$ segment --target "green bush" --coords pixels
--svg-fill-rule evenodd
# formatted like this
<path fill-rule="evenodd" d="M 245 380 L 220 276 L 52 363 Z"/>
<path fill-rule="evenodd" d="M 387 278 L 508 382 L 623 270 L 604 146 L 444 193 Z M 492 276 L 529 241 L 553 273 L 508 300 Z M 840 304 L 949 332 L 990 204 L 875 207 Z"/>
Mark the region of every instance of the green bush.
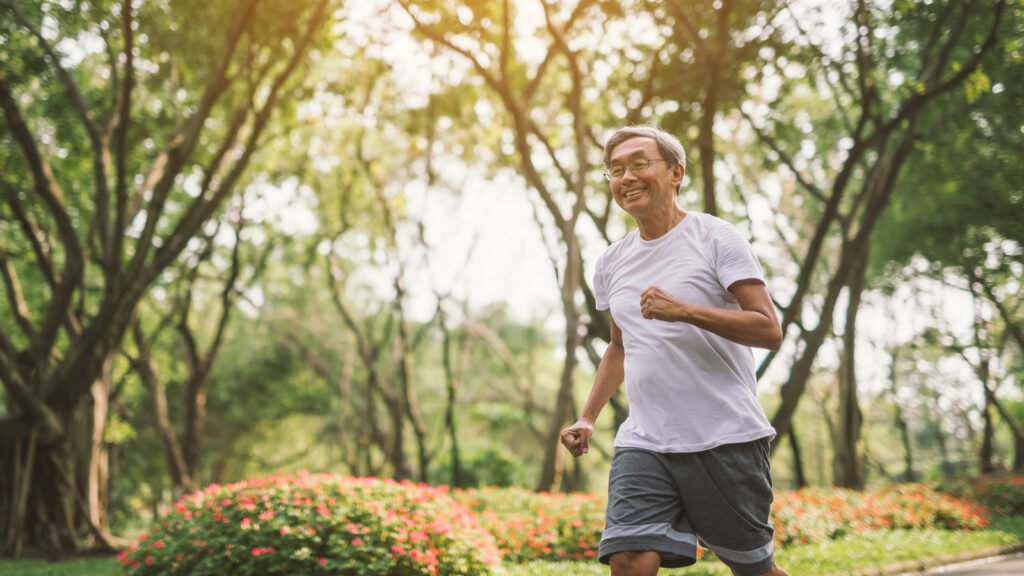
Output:
<path fill-rule="evenodd" d="M 460 460 L 461 468 L 460 488 L 473 488 L 485 486 L 494 487 L 509 487 L 523 484 L 529 480 L 516 458 L 500 450 L 492 448 L 487 448 L 477 452 L 468 451 Z M 430 473 L 430 478 L 434 481 L 441 483 L 453 481 L 451 471 L 452 464 L 450 452 L 443 452 L 433 462 Z"/>
<path fill-rule="evenodd" d="M 1024 475 L 1013 474 L 979 476 L 975 478 L 944 482 L 939 485 L 939 489 L 961 497 L 972 497 L 990 509 L 992 513 L 1007 516 L 1019 516 L 1024 515 Z"/>
<path fill-rule="evenodd" d="M 604 523 L 605 500 L 602 495 L 577 493 L 565 494 L 536 493 L 516 488 L 483 488 L 453 491 L 451 496 L 478 514 L 481 524 L 495 536 L 503 559 L 514 562 L 542 559 L 558 560 L 595 558 Z"/>
<path fill-rule="evenodd" d="M 131 549 L 120 556 L 125 575 L 136 576 L 159 574 L 206 575 L 267 575 L 322 574 L 411 576 L 416 575 L 484 575 L 500 560 L 494 539 L 467 509 L 450 498 L 446 489 L 370 478 L 360 479 L 328 474 L 313 475 L 302 473 L 261 478 L 223 487 L 214 485 L 184 498 Z"/>

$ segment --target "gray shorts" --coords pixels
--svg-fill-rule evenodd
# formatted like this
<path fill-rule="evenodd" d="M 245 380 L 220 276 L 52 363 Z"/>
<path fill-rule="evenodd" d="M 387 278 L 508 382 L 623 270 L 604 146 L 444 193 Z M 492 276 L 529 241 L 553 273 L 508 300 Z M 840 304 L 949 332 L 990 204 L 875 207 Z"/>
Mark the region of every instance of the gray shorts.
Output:
<path fill-rule="evenodd" d="M 615 451 L 610 474 L 606 527 L 600 543 L 599 559 L 607 565 L 612 554 L 629 551 L 655 551 L 660 553 L 662 567 L 678 567 L 692 565 L 696 560 L 697 538 L 739 576 L 756 576 L 768 571 L 774 565 L 773 532 L 769 517 L 773 497 L 770 470 L 770 439 L 763 438 L 747 443 L 723 445 L 707 451 L 692 453 L 659 453 L 636 448 L 619 448 Z"/>

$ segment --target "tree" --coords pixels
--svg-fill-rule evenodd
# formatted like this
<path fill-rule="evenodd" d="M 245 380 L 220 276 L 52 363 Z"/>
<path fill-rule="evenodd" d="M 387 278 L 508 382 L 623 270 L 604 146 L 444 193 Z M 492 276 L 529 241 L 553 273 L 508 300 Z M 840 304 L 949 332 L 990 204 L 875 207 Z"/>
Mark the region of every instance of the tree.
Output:
<path fill-rule="evenodd" d="M 844 344 L 848 346 L 855 332 L 857 307 L 874 230 L 897 188 L 897 183 L 923 131 L 930 129 L 924 112 L 943 95 L 965 83 L 997 43 L 1006 2 L 1000 2 L 991 8 L 956 2 L 921 4 L 897 3 L 891 13 L 862 0 L 853 7 L 845 27 L 849 49 L 831 55 L 804 32 L 807 22 L 796 21 L 812 56 L 809 66 L 817 75 L 814 80 L 826 98 L 836 103 L 823 122 L 835 129 L 818 133 L 818 142 L 810 141 L 818 151 L 834 145 L 833 151 L 797 161 L 781 140 L 788 136 L 803 140 L 791 119 L 772 117 L 775 137 L 751 118 L 758 135 L 811 198 L 821 204 L 812 211 L 818 220 L 807 223 L 809 240 L 803 256 L 795 290 L 783 310 L 783 331 L 797 329 L 800 340 L 796 359 L 781 392 L 782 401 L 771 422 L 781 436 L 786 433 L 812 370 L 817 353 L 833 330 L 833 318 L 843 292 L 848 296 Z M 855 445 L 860 432 L 856 408 L 848 404 L 857 398 L 855 375 L 847 368 L 842 384 L 840 413 L 846 414 L 836 437 L 848 446 Z M 831 241 L 839 256 L 824 276 L 823 302 L 812 310 L 806 310 L 805 297 L 812 292 L 818 265 Z M 847 472 L 835 481 L 840 485 L 857 487 L 862 483 L 856 449 L 844 449 L 836 468 Z M 896 43 L 902 30 L 920 32 L 924 42 Z M 814 328 L 804 328 L 798 320 L 809 312 L 820 319 Z M 818 184 L 814 173 L 829 174 L 829 191 Z M 776 355 L 771 353 L 758 371 L 762 375 Z M 776 106 L 798 115 L 799 110 Z"/>
<path fill-rule="evenodd" d="M 530 24 L 543 34 L 548 47 L 540 63 L 525 62 L 512 48 L 516 9 L 510 2 L 475 5 L 451 2 L 443 5 L 401 1 L 420 35 L 465 60 L 497 100 L 506 117 L 518 167 L 528 185 L 539 197 L 565 251 L 553 260 L 559 281 L 565 327 L 564 364 L 545 444 L 545 454 L 537 490 L 550 490 L 561 480 L 561 454 L 557 435 L 572 415 L 574 377 L 577 366 L 577 352 L 582 342 L 580 334 L 581 312 L 577 299 L 581 293 L 589 303 L 593 299 L 583 277 L 582 245 L 576 228 L 582 214 L 589 212 L 587 189 L 594 181 L 594 147 L 597 139 L 591 130 L 591 111 L 583 99 L 591 78 L 585 67 L 594 51 L 574 48 L 568 40 L 587 16 L 596 10 L 595 1 L 583 0 L 567 10 L 543 0 L 538 3 L 544 19 Z M 545 124 L 540 121 L 541 115 L 561 113 L 563 101 L 570 120 Z M 595 221 L 607 222 L 610 198 L 603 201 L 603 216 L 595 216 Z M 568 84 L 553 78 L 555 67 L 561 65 Z M 539 165 L 540 157 L 553 168 L 549 172 Z M 593 321 L 603 320 L 603 315 L 594 310 Z M 485 23 L 498 22 L 495 28 Z M 467 41 L 475 47 L 465 48 Z"/>
<path fill-rule="evenodd" d="M 274 247 L 274 242 L 269 240 L 254 259 L 243 253 L 252 249 L 242 235 L 246 225 L 244 197 L 232 211 L 233 239 L 220 239 L 221 224 L 217 222 L 201 240 L 202 247 L 185 259 L 180 270 L 164 287 L 168 294 L 178 292 L 156 312 L 160 317 L 155 329 L 148 335 L 138 314 L 131 328 L 136 353 L 129 355 L 130 364 L 149 392 L 152 408 L 150 413 L 159 433 L 171 479 L 172 492 L 176 497 L 200 487 L 205 479 L 201 472 L 204 438 L 207 426 L 207 403 L 213 370 L 221 352 L 229 322 L 235 312 L 238 295 L 260 275 Z M 172 422 L 166 383 L 167 376 L 157 363 L 152 349 L 166 327 L 172 327 L 177 336 L 174 343 L 163 345 L 173 351 L 169 357 L 184 359 L 173 364 L 172 368 L 186 367 L 185 385 L 181 395 L 182 422 Z M 216 305 L 203 303 L 206 298 L 216 301 Z M 225 248 L 217 245 L 224 241 L 232 243 Z M 156 309 L 161 303 L 153 302 L 149 308 Z M 182 429 L 180 438 L 175 429 Z M 199 278 L 202 272 L 207 278 Z"/>
<path fill-rule="evenodd" d="M 980 307 L 989 307 L 996 317 L 991 321 L 976 316 L 978 338 L 973 344 L 983 356 L 1002 350 L 1008 355 L 1024 356 L 1024 320 L 1021 315 L 1019 290 L 1015 282 L 1024 268 L 1024 225 L 1019 217 L 1024 201 L 1013 191 L 1024 176 L 1018 157 L 1024 143 L 1024 132 L 1000 127 L 1019 126 L 1022 122 L 1024 60 L 1014 42 L 1004 42 L 986 53 L 978 68 L 966 80 L 962 88 L 945 93 L 925 113 L 931 131 L 924 132 L 917 153 L 910 158 L 900 192 L 880 222 L 871 272 L 879 278 L 890 278 L 915 257 L 925 259 L 927 266 L 917 274 L 946 281 L 951 276 L 959 277 L 964 290 L 970 291 Z M 995 394 L 999 383 L 988 383 L 992 358 L 978 356 L 966 360 L 980 380 L 985 381 L 983 414 L 986 424 L 980 457 L 983 469 L 991 466 L 992 411 L 997 410 L 1012 432 L 1017 454 L 1022 448 L 1022 429 Z M 1010 4 L 998 35 L 1003 38 L 1019 37 L 1024 28 L 1024 6 Z M 911 36 L 927 34 L 929 30 L 907 30 Z M 951 352 L 961 354 L 966 344 L 952 347 Z"/>
<path fill-rule="evenodd" d="M 0 487 L 10 507 L 0 520 L 0 535 L 6 554 L 18 557 L 26 547 L 69 551 L 77 546 L 79 528 L 87 525 L 102 542 L 105 527 L 94 522 L 101 516 L 87 508 L 82 496 L 90 490 L 78 471 L 90 468 L 90 450 L 80 450 L 81 438 L 100 439 L 92 430 L 105 423 L 110 362 L 150 285 L 177 259 L 192 238 L 232 194 L 294 84 L 294 80 L 329 13 L 327 0 L 285 5 L 265 5 L 253 0 L 212 4 L 186 1 L 167 11 L 165 5 L 98 2 L 83 14 L 63 12 L 57 4 L 4 1 L 0 6 L 5 16 L 0 32 L 6 40 L 0 75 L 0 105 L 3 109 L 3 259 L 8 311 L 0 336 L 0 376 L 9 399 L 8 413 L 0 421 Z M 100 40 L 101 53 L 86 53 L 77 65 L 59 40 Z M 43 288 L 30 294 L 20 289 L 22 277 Z"/>
<path fill-rule="evenodd" d="M 658 108 L 671 101 L 675 109 L 664 114 L 660 121 L 664 128 L 694 141 L 696 152 L 696 169 L 687 170 L 700 176 L 704 213 L 720 216 L 718 197 L 720 176 L 715 173 L 719 147 L 715 129 L 722 126 L 721 119 L 736 109 L 747 97 L 747 88 L 751 79 L 761 79 L 767 59 L 761 54 L 780 59 L 791 49 L 779 35 L 780 4 L 758 0 L 693 1 L 675 0 L 664 4 L 647 2 L 632 9 L 645 9 L 653 13 L 656 23 L 671 31 L 664 39 L 664 45 L 651 52 L 649 69 L 643 80 L 642 107 L 633 108 L 629 122 L 648 121 L 655 116 L 649 108 Z"/>

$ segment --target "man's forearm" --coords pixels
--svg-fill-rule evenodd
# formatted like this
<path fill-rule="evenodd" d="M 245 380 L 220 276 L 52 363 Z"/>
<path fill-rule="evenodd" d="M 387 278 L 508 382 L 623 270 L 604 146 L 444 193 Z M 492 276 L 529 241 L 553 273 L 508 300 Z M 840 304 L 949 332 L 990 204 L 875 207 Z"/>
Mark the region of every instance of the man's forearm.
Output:
<path fill-rule="evenodd" d="M 582 411 L 580 418 L 593 424 L 601 411 L 621 384 L 624 377 L 624 350 L 621 343 L 610 342 L 605 352 L 598 368 L 594 384 Z"/>
<path fill-rule="evenodd" d="M 680 306 L 677 320 L 693 325 L 739 344 L 769 349 L 777 349 L 781 343 L 782 337 L 781 330 L 776 321 L 757 311 L 724 309 L 687 303 Z"/>

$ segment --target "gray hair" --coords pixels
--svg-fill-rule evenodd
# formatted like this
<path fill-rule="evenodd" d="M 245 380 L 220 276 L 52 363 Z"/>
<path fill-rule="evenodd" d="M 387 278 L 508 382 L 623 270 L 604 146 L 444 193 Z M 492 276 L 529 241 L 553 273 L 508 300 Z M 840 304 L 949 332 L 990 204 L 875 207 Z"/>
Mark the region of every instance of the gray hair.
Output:
<path fill-rule="evenodd" d="M 619 128 L 610 136 L 604 148 L 603 160 L 606 167 L 609 166 L 611 154 L 615 147 L 632 138 L 643 137 L 654 139 L 657 144 L 659 151 L 667 162 L 670 167 L 674 165 L 680 165 L 686 170 L 686 153 L 679 139 L 673 135 L 656 127 L 647 125 L 637 125 Z"/>

